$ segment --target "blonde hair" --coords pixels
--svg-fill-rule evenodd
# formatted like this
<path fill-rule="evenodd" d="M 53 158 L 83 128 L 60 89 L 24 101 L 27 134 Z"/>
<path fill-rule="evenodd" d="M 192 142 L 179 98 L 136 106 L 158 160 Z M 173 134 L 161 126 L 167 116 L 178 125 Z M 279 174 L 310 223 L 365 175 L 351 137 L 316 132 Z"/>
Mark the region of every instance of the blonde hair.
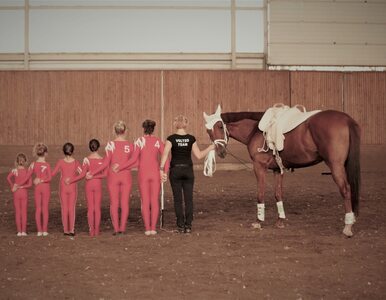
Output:
<path fill-rule="evenodd" d="M 114 124 L 114 131 L 116 135 L 120 135 L 124 134 L 127 128 L 127 127 L 124 121 L 120 120 L 118 121 Z"/>
<path fill-rule="evenodd" d="M 177 129 L 184 129 L 186 128 L 188 124 L 188 120 L 186 116 L 180 115 L 178 115 L 178 116 L 174 118 L 174 124 Z"/>
<path fill-rule="evenodd" d="M 15 164 L 16 167 L 21 166 L 25 166 L 27 162 L 27 158 L 25 154 L 23 153 L 18 153 L 16 157 Z"/>
<path fill-rule="evenodd" d="M 43 156 L 48 152 L 48 148 L 44 143 L 40 142 L 40 143 L 35 144 L 33 148 L 33 156 L 37 157 L 41 157 Z"/>

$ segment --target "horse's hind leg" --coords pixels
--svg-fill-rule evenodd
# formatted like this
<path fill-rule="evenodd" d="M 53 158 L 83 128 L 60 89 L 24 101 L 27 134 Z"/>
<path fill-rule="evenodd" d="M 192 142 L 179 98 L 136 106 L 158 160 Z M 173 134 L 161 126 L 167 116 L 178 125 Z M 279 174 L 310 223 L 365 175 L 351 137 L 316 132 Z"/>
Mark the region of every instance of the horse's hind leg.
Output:
<path fill-rule="evenodd" d="M 261 229 L 262 227 L 262 222 L 264 222 L 265 218 L 265 205 L 264 201 L 266 176 L 266 169 L 263 167 L 258 163 L 254 163 L 254 170 L 257 181 L 258 186 L 257 201 L 257 220 L 254 224 L 253 222 L 251 226 L 257 229 Z"/>
<path fill-rule="evenodd" d="M 350 186 L 348 182 L 346 172 L 343 164 L 333 163 L 334 164 L 329 164 L 332 174 L 334 180 L 339 188 L 341 194 L 344 199 L 345 211 L 345 226 L 343 230 L 343 234 L 349 237 L 353 236 L 352 227 L 355 222 L 354 214 L 352 210 L 351 197 L 351 191 Z"/>
<path fill-rule="evenodd" d="M 284 228 L 286 226 L 284 225 L 285 215 L 283 203 L 283 176 L 285 176 L 279 172 L 281 171 L 274 171 L 275 185 L 275 196 L 278 212 L 278 219 L 276 223 L 276 227 L 280 228 Z"/>

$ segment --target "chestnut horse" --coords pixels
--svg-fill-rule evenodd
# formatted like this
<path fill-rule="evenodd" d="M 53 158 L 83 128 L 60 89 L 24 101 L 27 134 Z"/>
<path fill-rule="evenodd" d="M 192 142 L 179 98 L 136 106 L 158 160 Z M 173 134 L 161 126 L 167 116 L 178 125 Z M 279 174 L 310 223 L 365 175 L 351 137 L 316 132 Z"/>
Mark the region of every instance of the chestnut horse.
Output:
<path fill-rule="evenodd" d="M 284 167 L 290 169 L 308 167 L 324 161 L 331 171 L 332 176 L 344 200 L 345 214 L 345 226 L 342 233 L 349 237 L 353 236 L 352 226 L 355 222 L 355 214 L 358 215 L 360 180 L 360 127 L 349 115 L 339 111 L 327 110 L 315 114 L 291 131 L 285 134 L 284 149 L 279 153 Z M 221 158 L 225 157 L 229 137 L 233 138 L 247 146 L 249 154 L 252 160 L 258 187 L 257 202 L 257 223 L 252 224 L 256 228 L 260 228 L 264 219 L 264 201 L 266 174 L 268 169 L 274 170 L 275 178 L 275 195 L 279 216 L 276 225 L 283 228 L 285 218 L 284 209 L 282 204 L 283 197 L 282 186 L 283 176 L 271 150 L 264 152 L 260 151 L 265 142 L 263 132 L 258 129 L 259 123 L 265 112 L 239 112 L 221 113 L 220 105 L 213 115 L 204 114 L 208 134 L 210 138 L 216 145 L 216 152 Z"/>

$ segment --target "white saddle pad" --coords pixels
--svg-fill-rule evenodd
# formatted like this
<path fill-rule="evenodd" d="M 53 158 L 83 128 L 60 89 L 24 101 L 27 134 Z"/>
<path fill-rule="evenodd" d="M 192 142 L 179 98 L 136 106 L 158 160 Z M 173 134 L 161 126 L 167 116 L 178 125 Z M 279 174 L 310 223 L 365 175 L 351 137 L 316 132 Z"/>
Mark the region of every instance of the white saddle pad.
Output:
<path fill-rule="evenodd" d="M 305 121 L 310 117 L 321 110 L 317 110 L 308 112 L 305 111 L 304 107 L 298 105 L 291 108 L 285 105 L 274 105 L 273 107 L 268 109 L 263 116 L 259 123 L 259 129 L 264 132 L 265 137 L 267 144 L 271 150 L 278 151 L 283 150 L 284 146 L 284 134 L 292 130 Z"/>

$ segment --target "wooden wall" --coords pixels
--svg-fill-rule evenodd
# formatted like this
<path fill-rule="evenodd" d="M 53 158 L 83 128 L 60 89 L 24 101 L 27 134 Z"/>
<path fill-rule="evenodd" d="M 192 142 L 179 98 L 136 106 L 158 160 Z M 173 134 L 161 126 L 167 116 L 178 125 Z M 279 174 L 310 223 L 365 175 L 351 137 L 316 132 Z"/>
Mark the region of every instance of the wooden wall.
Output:
<path fill-rule="evenodd" d="M 105 142 L 112 137 L 114 122 L 121 119 L 127 122 L 130 129 L 130 139 L 138 136 L 141 131 L 141 123 L 145 117 L 154 119 L 158 124 L 160 120 L 160 86 L 161 78 L 159 72 L 145 71 L 132 72 L 112 71 L 95 72 L 81 71 L 60 71 L 48 72 L 41 71 L 37 72 L 0 72 L 0 101 L 2 117 L 0 121 L 3 129 L 0 136 L 1 144 L 33 144 L 38 141 L 43 141 L 49 144 L 59 145 L 71 140 L 74 144 L 85 144 L 94 136 Z"/>
<path fill-rule="evenodd" d="M 303 104 L 308 110 L 317 109 L 333 109 L 345 111 L 360 123 L 362 128 L 363 144 L 386 144 L 386 72 L 349 73 L 335 72 L 246 71 L 8 71 L 0 72 L 0 145 L 31 145 L 40 140 L 51 145 L 60 145 L 69 140 L 77 145 L 86 144 L 90 138 L 96 137 L 103 143 L 112 138 L 112 127 L 115 121 L 122 119 L 130 126 L 129 139 L 142 135 L 141 122 L 147 118 L 154 119 L 158 123 L 156 134 L 161 135 L 162 103 L 164 107 L 164 137 L 173 132 L 172 123 L 173 117 L 179 114 L 185 114 L 190 119 L 190 131 L 195 134 L 201 143 L 208 143 L 208 138 L 205 131 L 202 112 L 212 113 L 220 102 L 224 111 L 263 111 L 274 103 Z"/>
<path fill-rule="evenodd" d="M 223 111 L 262 111 L 276 103 L 280 102 L 289 104 L 289 72 L 283 72 L 230 71 L 171 71 L 165 73 L 164 100 L 165 98 L 165 131 L 167 135 L 173 131 L 172 122 L 174 116 L 181 113 L 187 116 L 191 123 L 190 127 L 198 139 L 205 143 L 210 142 L 204 126 L 203 112 L 210 114 L 214 112 L 218 104 L 221 104 Z"/>

